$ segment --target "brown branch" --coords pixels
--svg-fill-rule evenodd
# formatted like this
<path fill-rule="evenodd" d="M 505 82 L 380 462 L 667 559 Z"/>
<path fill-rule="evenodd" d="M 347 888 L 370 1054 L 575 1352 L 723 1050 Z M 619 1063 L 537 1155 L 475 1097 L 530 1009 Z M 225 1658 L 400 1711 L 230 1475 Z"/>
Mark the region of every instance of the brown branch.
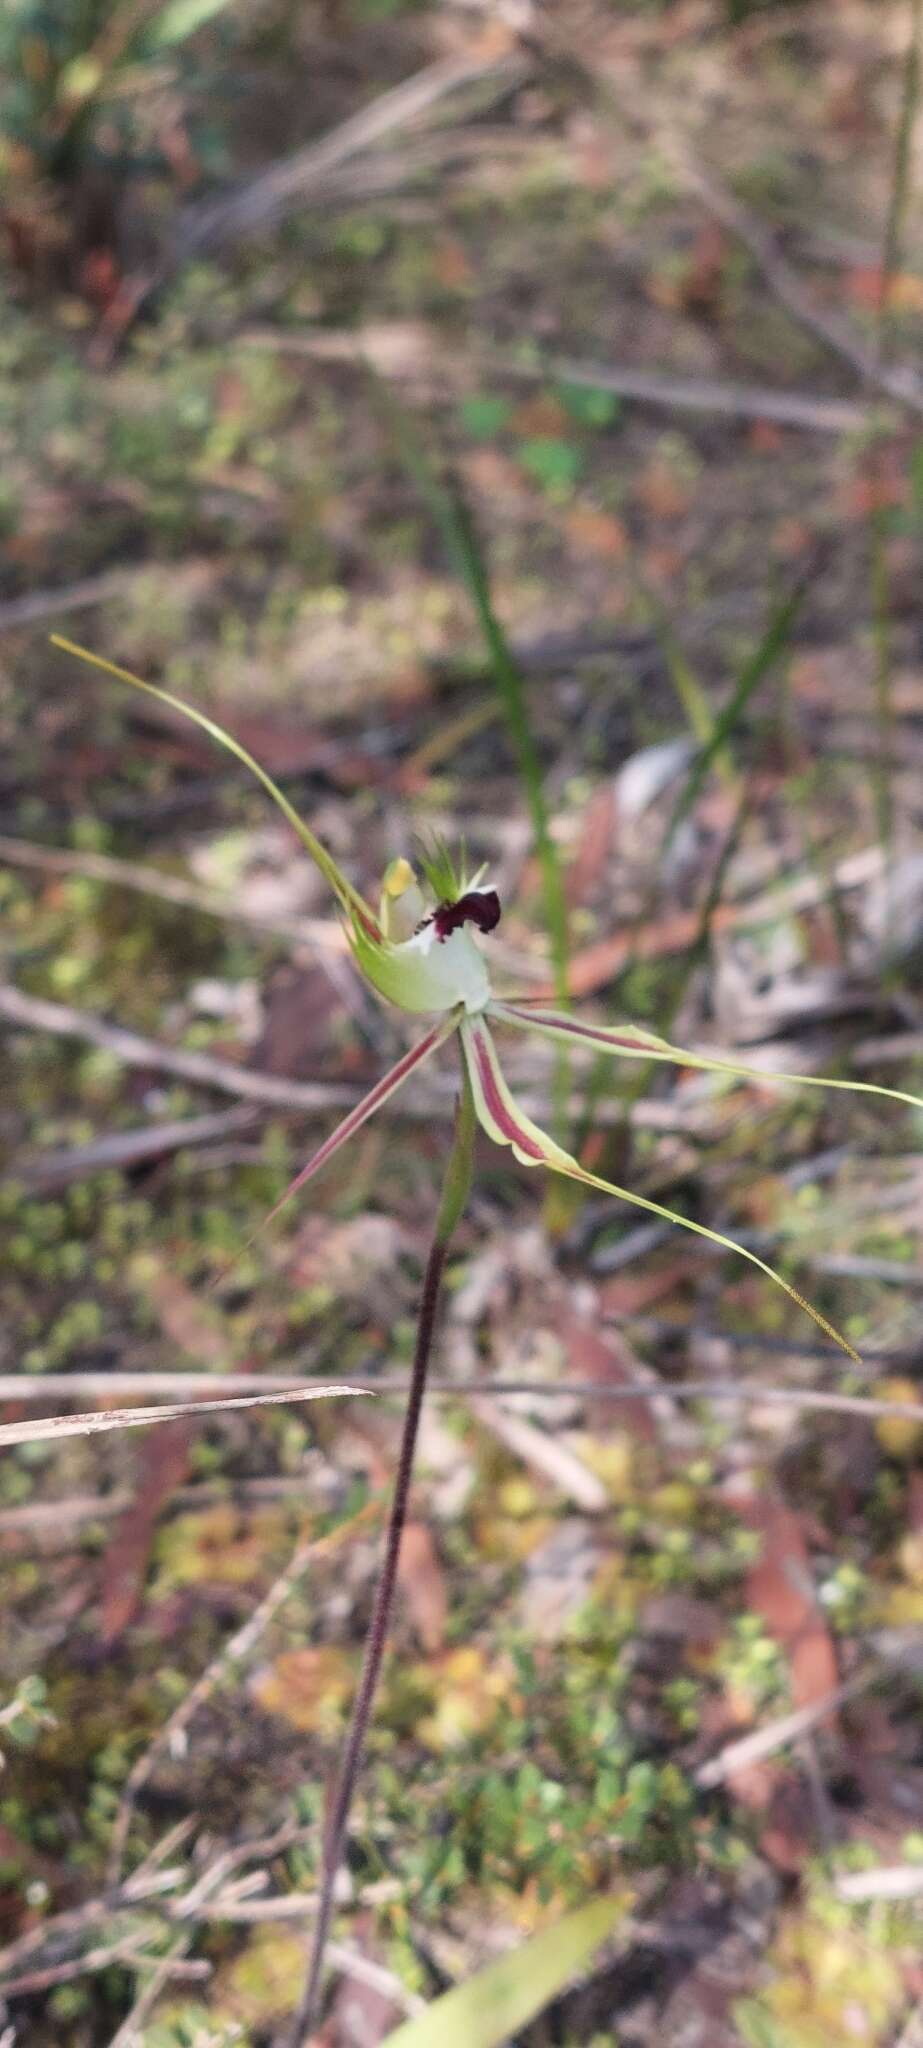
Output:
<path fill-rule="evenodd" d="M 137 892 L 183 908 L 191 908 L 226 922 L 241 923 L 265 933 L 276 933 L 299 942 L 309 941 L 344 957 L 349 949 L 341 927 L 334 920 L 309 917 L 286 917 L 249 909 L 230 895 L 214 891 L 165 872 L 149 864 L 132 862 L 100 853 L 54 848 L 0 834 L 0 860 L 14 866 L 55 874 L 75 874 Z"/>
<path fill-rule="evenodd" d="M 688 1381 L 664 1381 L 613 1387 L 594 1381 L 543 1381 L 526 1378 L 484 1378 L 461 1381 L 435 1375 L 428 1383 L 428 1392 L 463 1401 L 473 1396 L 560 1399 L 562 1393 L 572 1398 L 620 1403 L 663 1394 L 673 1401 L 708 1400 L 787 1406 L 797 1410 L 875 1417 L 883 1415 L 923 1420 L 923 1401 L 889 1401 L 870 1396 L 752 1383 L 736 1378 L 698 1378 Z M 36 1381 L 25 1375 L 0 1375 L 0 1400 L 33 1403 L 52 1398 L 105 1398 L 111 1392 L 136 1396 L 153 1389 L 168 1390 L 176 1396 L 176 1412 L 172 1406 L 156 1419 L 169 1420 L 184 1412 L 180 1404 L 209 1388 L 224 1396 L 253 1385 L 252 1375 L 145 1374 L 47 1374 Z M 313 1391 L 310 1377 L 262 1374 L 259 1379 L 269 1393 L 243 1402 L 224 1398 L 208 1405 L 215 1412 L 242 1405 L 265 1406 L 270 1399 L 310 1398 Z M 378 1379 L 355 1378 L 350 1384 L 349 1392 L 405 1400 L 411 1386 L 408 1378 L 386 1375 Z M 912 1364 L 920 1354 L 902 1350 L 876 1355 L 876 1364 Z M 676 1328 L 674 1336 L 723 1338 L 721 1332 Z M 793 1343 L 786 1347 L 794 1357 L 819 1355 Z M 826 1350 L 819 1354 L 826 1362 L 843 1366 L 839 1353 Z M 318 1380 L 318 1398 L 338 1391 Z M 102 1416 L 101 1423 L 112 1427 L 112 1417 Z"/>
<path fill-rule="evenodd" d="M 748 249 L 773 294 L 797 322 L 851 367 L 865 384 L 882 391 L 895 402 L 917 414 L 923 414 L 923 382 L 910 367 L 891 365 L 881 360 L 876 351 L 866 346 L 847 323 L 818 306 L 799 274 L 781 250 L 773 233 L 749 210 L 711 170 L 705 171 L 671 135 L 669 153 L 673 164 L 708 209 Z"/>

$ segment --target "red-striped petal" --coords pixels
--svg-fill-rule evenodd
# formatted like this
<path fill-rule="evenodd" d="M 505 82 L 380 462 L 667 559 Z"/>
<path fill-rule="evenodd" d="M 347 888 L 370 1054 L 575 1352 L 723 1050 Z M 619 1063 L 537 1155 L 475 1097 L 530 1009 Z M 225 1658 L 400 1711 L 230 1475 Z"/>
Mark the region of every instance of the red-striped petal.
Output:
<path fill-rule="evenodd" d="M 672 1050 L 665 1040 L 636 1026 L 627 1024 L 611 1029 L 576 1019 L 566 1014 L 535 1008 L 521 1007 L 519 1003 L 494 1000 L 490 1006 L 490 1014 L 500 1021 L 520 1029 L 531 1030 L 559 1039 L 567 1038 L 578 1044 L 588 1043 L 606 1051 L 652 1057 L 663 1056 Z"/>
<path fill-rule="evenodd" d="M 568 1160 L 568 1155 L 522 1111 L 512 1095 L 504 1078 L 491 1034 L 483 1017 L 462 1020 L 461 1036 L 479 1120 L 486 1132 L 499 1144 L 509 1144 L 523 1163 L 556 1165 Z"/>
<path fill-rule="evenodd" d="M 294 1178 L 252 1234 L 234 1255 L 233 1265 L 275 1218 L 286 1204 L 385 1103 L 417 1068 L 422 1065 L 457 1028 L 457 1020 L 453 1017 L 442 1020 L 415 1046 L 409 1050 L 348 1114 Z M 225 1268 L 221 1275 L 222 1280 L 229 1268 Z"/>
<path fill-rule="evenodd" d="M 878 1096 L 923 1109 L 923 1098 L 908 1092 L 866 1082 L 750 1066 L 733 1058 L 696 1052 L 675 1045 L 634 1025 L 621 1025 L 613 1029 L 573 1019 L 566 1014 L 525 1006 L 523 1002 L 494 1001 L 490 1005 L 490 1015 L 499 1021 L 521 1030 L 531 1030 L 557 1041 L 590 1046 L 603 1053 L 652 1060 L 765 1084 L 782 1083 Z"/>
<path fill-rule="evenodd" d="M 604 1192 L 697 1235 L 725 1250 L 738 1253 L 780 1287 L 842 1349 L 858 1363 L 858 1355 L 831 1323 L 802 1296 L 782 1275 L 746 1246 L 651 1199 L 591 1173 L 536 1126 L 515 1101 L 504 1078 L 489 1028 L 482 1017 L 462 1021 L 460 1032 L 478 1118 L 486 1132 L 498 1143 L 511 1145 L 516 1156 L 526 1165 L 544 1164 L 570 1178 Z"/>

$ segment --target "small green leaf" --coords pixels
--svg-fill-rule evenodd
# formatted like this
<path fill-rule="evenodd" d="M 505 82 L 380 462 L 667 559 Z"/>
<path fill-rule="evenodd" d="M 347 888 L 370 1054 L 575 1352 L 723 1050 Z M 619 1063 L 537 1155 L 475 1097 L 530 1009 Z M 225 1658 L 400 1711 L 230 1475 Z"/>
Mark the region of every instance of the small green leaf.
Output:
<path fill-rule="evenodd" d="M 542 487 L 556 494 L 568 494 L 578 481 L 583 469 L 583 458 L 579 449 L 573 443 L 554 437 L 536 437 L 522 443 L 519 448 L 519 458 L 522 464 Z"/>
<path fill-rule="evenodd" d="M 222 11 L 229 4 L 229 0 L 168 0 L 160 13 L 148 27 L 144 40 L 148 49 L 163 48 L 183 41 Z"/>
<path fill-rule="evenodd" d="M 910 453 L 908 466 L 914 507 L 918 515 L 923 509 L 923 441 L 917 441 Z"/>
<path fill-rule="evenodd" d="M 503 396 L 484 393 L 465 398 L 461 406 L 461 420 L 465 431 L 475 439 L 491 440 L 507 425 L 513 410 L 511 401 Z"/>
<path fill-rule="evenodd" d="M 620 419 L 623 409 L 622 402 L 613 392 L 593 386 L 563 382 L 556 386 L 556 395 L 571 417 L 579 424 L 588 428 L 603 429 L 613 425 Z"/>
<path fill-rule="evenodd" d="M 626 1913 L 625 1899 L 602 1898 L 592 1900 L 550 1928 L 540 1931 L 520 1948 L 494 1962 L 432 2004 L 425 2013 L 398 2028 L 387 2040 L 384 2048 L 499 2048 L 547 2006 L 589 1959 Z"/>
<path fill-rule="evenodd" d="M 737 2004 L 734 2010 L 734 2018 L 746 2048 L 786 2048 L 786 2038 L 774 2019 L 754 2000 L 747 2000 Z"/>

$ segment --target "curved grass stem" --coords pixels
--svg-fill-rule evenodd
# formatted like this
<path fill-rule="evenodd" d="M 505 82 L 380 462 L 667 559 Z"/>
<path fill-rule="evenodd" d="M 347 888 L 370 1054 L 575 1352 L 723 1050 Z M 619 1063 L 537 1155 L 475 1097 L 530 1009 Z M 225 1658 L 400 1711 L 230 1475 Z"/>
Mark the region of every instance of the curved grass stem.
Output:
<path fill-rule="evenodd" d="M 366 1640 L 362 1671 L 325 1824 L 319 1900 L 304 1991 L 290 2038 L 290 2048 L 305 2048 L 315 2028 L 319 2010 L 324 1961 L 334 1906 L 335 1885 L 345 1845 L 351 1808 L 362 1765 L 368 1731 L 390 1629 L 403 1532 L 405 1527 L 416 1443 L 446 1260 L 452 1235 L 465 1207 L 471 1180 L 476 1119 L 470 1083 L 464 1071 L 452 1147 L 422 1287 L 414 1357 L 383 1557 Z"/>

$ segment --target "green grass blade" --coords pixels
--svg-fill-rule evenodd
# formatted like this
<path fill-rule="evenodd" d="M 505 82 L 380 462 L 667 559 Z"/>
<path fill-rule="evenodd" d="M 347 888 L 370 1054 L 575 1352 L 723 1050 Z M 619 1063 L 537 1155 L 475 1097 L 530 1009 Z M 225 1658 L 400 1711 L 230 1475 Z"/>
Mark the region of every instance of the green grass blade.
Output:
<path fill-rule="evenodd" d="M 626 1913 L 625 1901 L 600 1897 L 579 1908 L 553 1926 L 539 1932 L 512 1953 L 503 1956 L 437 2000 L 424 2013 L 406 2023 L 388 2036 L 383 2048 L 499 2048 L 544 2009 L 586 1964 Z"/>
<path fill-rule="evenodd" d="M 886 222 L 880 274 L 877 316 L 877 338 L 880 358 L 884 359 L 887 345 L 890 286 L 898 267 L 911 185 L 912 147 L 920 100 L 921 74 L 921 38 L 923 34 L 923 0 L 910 0 L 910 32 L 904 60 L 901 103 L 895 142 L 888 213 Z"/>
<path fill-rule="evenodd" d="M 809 578 L 805 576 L 773 610 L 762 638 L 741 671 L 730 699 L 713 723 L 711 736 L 694 763 L 673 812 L 666 832 L 661 858 L 668 852 L 681 825 L 692 810 L 712 765 L 725 753 L 730 739 L 754 692 L 787 644 L 791 630 L 807 591 Z"/>
<path fill-rule="evenodd" d="M 558 1000 L 567 1001 L 569 950 L 567 905 L 561 868 L 551 831 L 539 757 L 529 721 L 523 678 L 494 607 L 486 563 L 469 513 L 456 485 L 442 477 L 422 444 L 414 423 L 390 389 L 370 370 L 374 394 L 406 466 L 417 485 L 441 533 L 451 563 L 468 592 L 484 641 L 497 694 L 509 733 L 532 824 L 536 852 L 541 872 L 545 916 L 549 934 L 555 987 Z"/>
<path fill-rule="evenodd" d="M 209 716 L 157 685 L 147 682 L 131 672 L 59 634 L 52 634 L 51 644 L 163 703 L 189 720 L 232 754 L 255 776 L 283 814 L 320 870 L 344 910 L 358 919 L 363 929 L 378 934 L 377 920 L 367 905 L 270 775 L 239 741 Z"/>
<path fill-rule="evenodd" d="M 151 51 L 179 44 L 230 6 L 230 0 L 167 0 L 166 4 L 144 31 L 144 46 Z"/>
<path fill-rule="evenodd" d="M 708 748 L 714 736 L 715 718 L 704 689 L 677 636 L 666 612 L 652 592 L 642 585 L 641 589 L 651 625 L 691 732 L 700 748 Z M 736 792 L 737 780 L 730 748 L 722 747 L 714 757 L 716 768 L 729 788 Z"/>

